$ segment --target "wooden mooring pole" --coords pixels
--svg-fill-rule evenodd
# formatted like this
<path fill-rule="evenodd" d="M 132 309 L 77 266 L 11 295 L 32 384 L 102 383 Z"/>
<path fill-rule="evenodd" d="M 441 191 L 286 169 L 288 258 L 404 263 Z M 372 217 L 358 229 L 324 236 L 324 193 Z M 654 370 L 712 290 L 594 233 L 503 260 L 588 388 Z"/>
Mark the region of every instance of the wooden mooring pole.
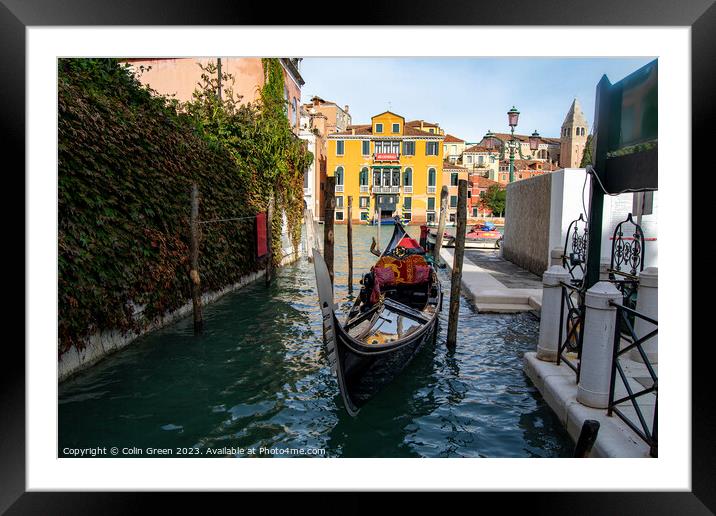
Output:
<path fill-rule="evenodd" d="M 306 227 L 306 239 L 307 255 L 309 262 L 313 262 L 313 256 L 312 252 L 314 247 L 314 235 L 313 216 L 311 211 L 308 207 L 304 211 L 304 219 Z"/>
<path fill-rule="evenodd" d="M 203 328 L 203 320 L 200 277 L 198 270 L 199 246 L 200 235 L 199 234 L 199 192 L 197 184 L 195 182 L 192 186 L 191 197 L 190 234 L 190 262 L 191 267 L 190 272 L 192 302 L 193 308 L 193 315 L 194 331 L 196 335 L 201 332 Z"/>
<path fill-rule="evenodd" d="M 584 458 L 588 457 L 597 438 L 600 425 L 599 421 L 595 420 L 585 420 L 582 427 L 574 452 L 574 458 Z"/>
<path fill-rule="evenodd" d="M 380 257 L 381 251 L 381 210 L 376 205 L 375 219 L 377 222 L 377 242 L 376 251 Z"/>
<path fill-rule="evenodd" d="M 348 196 L 348 203 L 347 214 L 348 218 L 347 223 L 347 244 L 348 266 L 348 292 L 352 294 L 353 290 L 353 282 L 352 278 L 353 270 L 353 261 L 352 238 L 352 196 Z"/>
<path fill-rule="evenodd" d="M 267 250 L 268 250 L 267 257 L 265 280 L 267 285 L 271 282 L 272 278 L 273 262 L 272 230 L 272 223 L 274 212 L 274 197 L 272 194 L 269 199 L 267 214 L 266 228 Z"/>
<path fill-rule="evenodd" d="M 324 259 L 326 263 L 332 284 L 334 279 L 334 230 L 335 208 L 335 177 L 326 177 L 325 195 L 326 197 L 324 209 Z"/>
<path fill-rule="evenodd" d="M 440 208 L 439 221 L 435 245 L 433 253 L 434 260 L 437 265 L 440 261 L 440 252 L 442 244 L 443 235 L 445 230 L 447 214 L 448 196 L 448 189 L 446 185 L 443 185 L 441 190 L 440 199 Z"/>
<path fill-rule="evenodd" d="M 457 330 L 459 314 L 459 307 L 464 249 L 467 221 L 467 180 L 461 179 L 458 184 L 458 194 L 457 217 L 455 246 L 451 282 L 451 293 L 449 313 L 447 344 L 448 348 L 455 348 L 456 344 Z"/>

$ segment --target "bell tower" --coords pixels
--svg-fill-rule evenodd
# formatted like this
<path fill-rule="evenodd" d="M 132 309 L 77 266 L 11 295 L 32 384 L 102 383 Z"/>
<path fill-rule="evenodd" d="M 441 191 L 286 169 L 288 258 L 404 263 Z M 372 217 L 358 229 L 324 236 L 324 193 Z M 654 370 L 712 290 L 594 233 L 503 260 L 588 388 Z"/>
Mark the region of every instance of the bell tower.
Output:
<path fill-rule="evenodd" d="M 560 146 L 560 166 L 563 168 L 578 168 L 581 162 L 585 147 L 589 130 L 587 122 L 580 105 L 575 97 L 561 127 Z"/>

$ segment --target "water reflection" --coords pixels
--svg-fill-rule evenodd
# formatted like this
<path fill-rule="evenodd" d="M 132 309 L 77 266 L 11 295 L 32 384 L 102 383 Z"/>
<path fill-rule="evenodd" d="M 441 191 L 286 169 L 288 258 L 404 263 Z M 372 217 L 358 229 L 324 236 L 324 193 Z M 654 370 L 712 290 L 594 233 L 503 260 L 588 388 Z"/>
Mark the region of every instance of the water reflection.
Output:
<path fill-rule="evenodd" d="M 446 296 L 435 342 L 428 342 L 402 374 L 353 418 L 346 413 L 326 361 L 312 264 L 302 261 L 277 272 L 275 282 L 268 288 L 261 280 L 205 308 L 206 330 L 201 336 L 193 336 L 191 317 L 146 336 L 87 372 L 59 386 L 59 443 L 62 447 L 117 446 L 160 447 L 197 446 L 203 449 L 222 447 L 313 447 L 326 449 L 329 456 L 360 457 L 500 457 L 569 456 L 572 442 L 521 371 L 521 355 L 535 347 L 538 322 L 529 315 L 479 315 L 461 298 L 457 349 L 449 352 L 445 346 L 450 275 L 441 270 Z M 376 260 L 368 251 L 375 227 L 354 227 L 354 295 L 347 294 L 347 265 L 344 229 L 336 227 L 335 300 L 347 311 L 358 291 L 360 277 Z M 387 244 L 391 229 L 382 227 L 381 244 Z M 409 228 L 415 237 L 419 228 Z"/>

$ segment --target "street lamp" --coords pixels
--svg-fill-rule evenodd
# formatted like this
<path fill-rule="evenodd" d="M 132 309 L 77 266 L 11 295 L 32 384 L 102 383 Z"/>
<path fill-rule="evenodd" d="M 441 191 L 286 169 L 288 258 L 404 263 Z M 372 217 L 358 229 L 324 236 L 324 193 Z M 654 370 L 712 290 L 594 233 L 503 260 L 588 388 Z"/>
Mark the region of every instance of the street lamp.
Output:
<path fill-rule="evenodd" d="M 505 155 L 505 147 L 508 147 L 510 160 L 509 171 L 509 182 L 514 182 L 514 166 L 515 148 L 522 159 L 533 159 L 532 153 L 526 158 L 522 152 L 520 142 L 514 135 L 514 130 L 518 123 L 520 112 L 513 106 L 507 113 L 508 117 L 508 121 L 511 131 L 510 139 L 504 142 L 489 130 L 485 135 L 483 139 L 487 148 L 491 151 L 495 146 L 495 140 L 499 141 L 501 146 L 500 157 L 500 161 L 504 159 Z M 541 139 L 539 133 L 535 130 L 533 134 L 528 138 L 530 149 L 533 152 L 538 150 Z"/>

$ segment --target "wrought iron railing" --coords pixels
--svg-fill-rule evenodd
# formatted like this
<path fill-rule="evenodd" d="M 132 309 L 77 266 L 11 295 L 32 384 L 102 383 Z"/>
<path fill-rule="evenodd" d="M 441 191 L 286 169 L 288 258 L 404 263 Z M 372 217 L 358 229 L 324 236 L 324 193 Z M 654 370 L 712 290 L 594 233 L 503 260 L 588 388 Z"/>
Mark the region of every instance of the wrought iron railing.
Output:
<path fill-rule="evenodd" d="M 569 283 L 560 282 L 562 295 L 561 299 L 558 344 L 556 365 L 560 365 L 562 361 L 578 375 L 576 381 L 579 382 L 582 346 L 584 335 L 584 319 L 585 313 L 584 292 L 578 287 Z"/>
<path fill-rule="evenodd" d="M 636 299 L 638 287 L 638 278 L 637 274 L 643 270 L 644 264 L 645 238 L 641 226 L 634 221 L 630 212 L 625 220 L 616 225 L 613 235 L 610 265 L 607 271 L 609 279 L 622 294 L 624 306 L 634 309 L 636 305 Z M 632 324 L 634 323 L 634 318 L 630 317 Z"/>
<path fill-rule="evenodd" d="M 581 213 L 578 219 L 573 220 L 568 227 L 567 234 L 565 241 L 564 250 L 562 259 L 563 265 L 568 271 L 571 277 L 572 284 L 581 287 L 586 270 L 586 261 L 588 246 L 588 224 Z"/>
<path fill-rule="evenodd" d="M 608 416 L 615 414 L 623 420 L 650 448 L 650 454 L 653 458 L 658 456 L 657 410 L 658 406 L 658 377 L 643 348 L 643 344 L 658 335 L 658 321 L 617 303 L 610 302 L 617 310 L 617 323 L 615 327 L 613 346 L 613 356 L 608 411 Z M 619 358 L 633 350 L 637 350 L 649 374 L 651 385 L 642 385 L 644 388 L 635 392 L 631 385 Z M 638 318 L 654 325 L 654 329 L 639 338 L 636 334 L 632 320 Z M 640 405 L 640 400 L 652 393 L 654 394 L 654 405 L 650 428 L 644 413 L 646 406 Z M 638 426 L 618 405 L 631 402 L 638 420 Z M 617 372 L 626 390 L 627 395 L 615 400 Z M 626 345 L 622 346 L 623 341 Z"/>

